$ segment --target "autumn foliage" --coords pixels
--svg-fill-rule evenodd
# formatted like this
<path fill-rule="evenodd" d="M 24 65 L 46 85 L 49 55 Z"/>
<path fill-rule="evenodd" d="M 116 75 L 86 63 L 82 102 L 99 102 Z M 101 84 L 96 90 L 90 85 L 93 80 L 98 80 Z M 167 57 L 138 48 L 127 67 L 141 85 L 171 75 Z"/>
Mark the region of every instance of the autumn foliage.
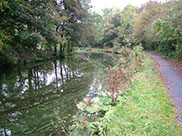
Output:
<path fill-rule="evenodd" d="M 119 95 L 123 92 L 130 86 L 132 78 L 132 76 L 140 70 L 142 66 L 142 61 L 143 57 L 142 48 L 141 46 L 136 46 L 133 50 L 129 48 L 122 48 L 122 56 L 118 63 L 119 64 L 114 67 L 112 67 L 106 68 L 107 77 L 105 80 L 107 84 L 106 93 L 111 97 L 112 101 L 111 103 L 114 104 L 117 102 L 117 99 Z"/>

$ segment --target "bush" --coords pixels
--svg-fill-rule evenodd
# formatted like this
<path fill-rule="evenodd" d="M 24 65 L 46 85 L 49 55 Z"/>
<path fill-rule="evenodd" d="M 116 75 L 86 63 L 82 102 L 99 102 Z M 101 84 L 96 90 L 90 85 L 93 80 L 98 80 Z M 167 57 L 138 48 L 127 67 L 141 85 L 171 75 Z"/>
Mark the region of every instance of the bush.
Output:
<path fill-rule="evenodd" d="M 77 106 L 80 111 L 75 117 L 74 115 L 74 122 L 71 128 L 71 132 L 70 135 L 86 135 L 84 136 L 91 135 L 104 135 L 107 129 L 106 126 L 106 122 L 110 120 L 114 116 L 113 111 L 113 107 L 117 106 L 117 102 L 121 102 L 123 99 L 124 95 L 124 91 L 128 89 L 131 84 L 132 78 L 135 73 L 139 71 L 142 67 L 142 62 L 144 54 L 142 50 L 144 49 L 140 46 L 136 46 L 133 50 L 128 48 L 122 48 L 122 53 L 121 58 L 116 66 L 112 67 L 106 69 L 106 74 L 107 76 L 105 80 L 107 84 L 107 87 L 105 91 L 104 95 L 100 95 L 97 101 L 92 101 L 92 99 L 88 98 L 84 99 L 83 101 L 78 103 Z"/>
<path fill-rule="evenodd" d="M 182 60 L 182 44 L 179 43 L 176 45 L 175 58 L 180 61 Z"/>

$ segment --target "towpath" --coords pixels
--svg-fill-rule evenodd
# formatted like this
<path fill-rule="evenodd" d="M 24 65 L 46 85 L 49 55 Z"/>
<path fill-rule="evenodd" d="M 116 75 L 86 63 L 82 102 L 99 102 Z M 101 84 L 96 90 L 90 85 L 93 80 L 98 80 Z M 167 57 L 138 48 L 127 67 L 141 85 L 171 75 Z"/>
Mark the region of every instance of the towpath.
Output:
<path fill-rule="evenodd" d="M 147 52 L 146 53 L 146 54 L 152 57 L 157 63 L 159 71 L 164 82 L 166 86 L 169 90 L 169 94 L 171 99 L 176 107 L 176 118 L 180 125 L 181 124 L 182 126 L 182 75 L 176 68 L 171 65 L 173 63 L 165 59 L 160 56 L 153 53 Z"/>

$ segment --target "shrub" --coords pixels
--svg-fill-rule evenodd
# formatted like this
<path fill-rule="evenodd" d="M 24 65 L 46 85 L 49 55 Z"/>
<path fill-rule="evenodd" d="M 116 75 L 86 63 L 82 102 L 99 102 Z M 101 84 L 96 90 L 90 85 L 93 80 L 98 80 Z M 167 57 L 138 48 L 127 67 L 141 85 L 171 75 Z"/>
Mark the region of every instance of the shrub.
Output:
<path fill-rule="evenodd" d="M 107 87 L 104 93 L 108 95 L 101 95 L 97 101 L 92 101 L 92 99 L 88 98 L 84 99 L 83 101 L 78 103 L 77 106 L 80 111 L 75 117 L 74 115 L 74 122 L 71 128 L 71 132 L 70 135 L 104 135 L 106 131 L 106 122 L 110 120 L 110 119 L 114 117 L 112 107 L 116 105 L 118 101 L 122 101 L 122 96 L 121 94 L 127 89 L 128 89 L 131 84 L 132 78 L 135 73 L 139 71 L 142 67 L 142 61 L 144 54 L 142 50 L 143 50 L 141 46 L 137 46 L 132 49 L 127 48 L 123 47 L 122 50 L 121 58 L 116 66 L 108 68 L 106 68 L 106 78 L 105 80 L 107 84 Z"/>

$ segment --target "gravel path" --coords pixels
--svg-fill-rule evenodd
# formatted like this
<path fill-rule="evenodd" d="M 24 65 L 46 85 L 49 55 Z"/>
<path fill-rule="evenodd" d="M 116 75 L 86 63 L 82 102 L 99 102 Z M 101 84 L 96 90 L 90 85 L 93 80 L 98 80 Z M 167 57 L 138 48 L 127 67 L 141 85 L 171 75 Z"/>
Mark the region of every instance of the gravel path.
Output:
<path fill-rule="evenodd" d="M 171 62 L 170 62 L 159 56 L 153 53 L 151 53 L 147 52 L 146 54 L 152 57 L 158 64 L 158 68 L 162 78 L 166 86 L 169 90 L 169 94 L 171 99 L 176 107 L 176 118 L 180 125 L 181 123 L 182 125 L 182 78 L 180 74 L 176 69 L 171 66 Z"/>

